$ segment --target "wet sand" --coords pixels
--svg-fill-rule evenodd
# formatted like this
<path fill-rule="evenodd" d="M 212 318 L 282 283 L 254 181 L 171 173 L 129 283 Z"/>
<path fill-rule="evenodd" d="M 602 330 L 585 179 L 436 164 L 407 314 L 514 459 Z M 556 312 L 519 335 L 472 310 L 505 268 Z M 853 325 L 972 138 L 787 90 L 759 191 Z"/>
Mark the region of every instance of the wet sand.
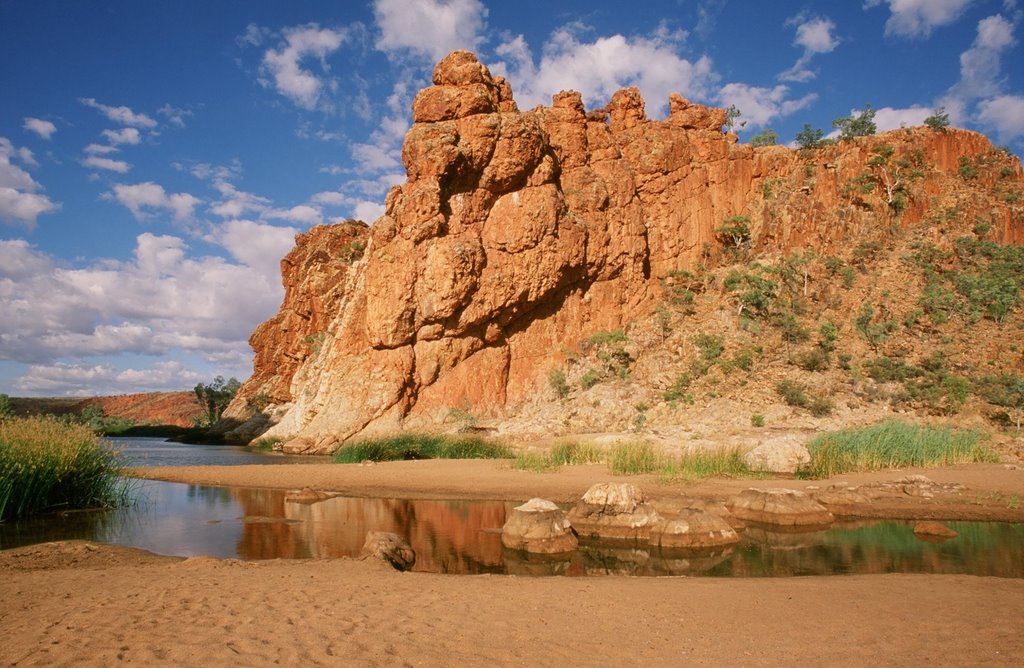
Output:
<path fill-rule="evenodd" d="M 108 665 L 121 661 L 139 664 L 415 666 L 652 666 L 999 665 L 1024 665 L 1024 580 L 954 576 L 892 575 L 754 579 L 644 578 L 529 578 L 506 576 L 452 576 L 396 572 L 376 563 L 352 560 L 246 562 L 161 557 L 125 548 L 67 541 L 0 553 L 0 658 L 8 665 Z M 610 479 L 603 467 L 571 467 L 556 474 L 519 473 L 494 462 L 404 462 L 371 466 L 212 467 L 144 472 L 146 476 L 197 483 L 294 488 L 306 486 L 352 494 L 422 498 L 575 498 L 593 482 Z M 932 480 L 962 482 L 970 493 L 959 505 L 993 510 L 1024 496 L 1024 471 L 974 466 L 925 471 Z M 630 477 L 664 505 L 682 493 L 719 499 L 747 486 L 808 486 L 802 481 L 722 481 L 666 484 Z M 864 479 L 890 480 L 909 472 L 870 474 Z"/>

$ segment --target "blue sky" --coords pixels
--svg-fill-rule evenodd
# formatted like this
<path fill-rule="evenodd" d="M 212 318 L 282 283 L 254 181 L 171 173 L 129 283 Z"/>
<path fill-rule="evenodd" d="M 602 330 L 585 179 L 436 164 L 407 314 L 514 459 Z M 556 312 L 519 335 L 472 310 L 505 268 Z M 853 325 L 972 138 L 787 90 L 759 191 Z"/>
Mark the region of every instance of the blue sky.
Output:
<path fill-rule="evenodd" d="M 301 230 L 353 216 L 373 223 L 389 187 L 404 180 L 400 151 L 413 97 L 428 81 L 433 64 L 453 48 L 473 48 L 494 73 L 508 76 L 521 110 L 547 103 L 559 89 L 579 89 L 590 108 L 603 106 L 615 90 L 632 84 L 642 88 L 650 117 L 662 117 L 673 90 L 696 102 L 740 108 L 743 141 L 769 126 L 789 143 L 805 122 L 830 131 L 832 120 L 872 104 L 881 130 L 919 123 L 937 107 L 944 107 L 956 125 L 981 131 L 1020 155 L 1024 146 L 1024 13 L 1016 0 L 875 0 L 844 2 L 696 0 L 482 2 L 477 0 L 280 1 L 0 0 L 0 374 L 0 391 L 14 396 L 117 393 L 189 388 L 218 374 L 246 378 L 252 369 L 248 334 L 278 309 L 282 295 L 278 264 Z"/>

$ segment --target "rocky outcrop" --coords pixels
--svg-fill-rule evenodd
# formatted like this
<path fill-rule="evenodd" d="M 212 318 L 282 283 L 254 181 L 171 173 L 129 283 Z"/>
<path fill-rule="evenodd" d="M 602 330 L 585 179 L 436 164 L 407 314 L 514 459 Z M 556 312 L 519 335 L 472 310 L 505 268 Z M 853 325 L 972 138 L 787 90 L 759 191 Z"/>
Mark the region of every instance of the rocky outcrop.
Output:
<path fill-rule="evenodd" d="M 751 470 L 765 472 L 793 474 L 802 466 L 808 464 L 811 460 L 809 452 L 803 444 L 803 438 L 797 435 L 784 435 L 766 439 L 760 442 L 756 447 L 744 454 L 743 460 Z"/>
<path fill-rule="evenodd" d="M 568 518 L 579 535 L 601 538 L 634 541 L 647 541 L 654 527 L 664 521 L 655 509 L 647 502 L 641 490 L 633 485 L 626 483 L 598 483 L 590 487 L 569 513 Z"/>
<path fill-rule="evenodd" d="M 502 528 L 501 541 L 506 548 L 540 554 L 559 554 L 573 551 L 577 547 L 578 541 L 566 516 L 557 505 L 544 499 L 536 498 L 514 508 Z"/>
<path fill-rule="evenodd" d="M 415 564 L 416 558 L 415 552 L 404 538 L 394 533 L 377 531 L 369 531 L 360 553 L 360 559 L 372 558 L 380 560 L 390 565 L 397 570 L 402 571 L 410 570 Z"/>
<path fill-rule="evenodd" d="M 554 96 L 551 106 L 519 112 L 507 81 L 493 75 L 469 52 L 455 52 L 436 65 L 431 86 L 417 94 L 402 154 L 408 178 L 387 195 L 385 214 L 369 227 L 353 223 L 316 228 L 298 237 L 296 247 L 281 264 L 286 294 L 280 313 L 253 332 L 254 372 L 224 416 L 237 424 L 251 419 L 254 396 L 270 399 L 263 420 L 237 432 L 240 439 L 268 427 L 266 436 L 282 438 L 285 452 L 329 453 L 350 437 L 404 429 L 443 430 L 453 407 L 470 408 L 475 418 L 499 423 L 547 385 L 547 374 L 594 332 L 617 329 L 650 311 L 661 298 L 663 281 L 721 251 L 714 231 L 729 216 L 749 215 L 754 246 L 780 252 L 808 246 L 825 255 L 845 245 L 852 233 L 875 225 L 913 225 L 929 213 L 927 202 L 956 176 L 961 157 L 991 154 L 992 147 L 982 134 L 921 129 L 885 133 L 802 154 L 781 146 L 756 149 L 721 131 L 726 113 L 673 96 L 665 120 L 649 120 L 637 89 L 619 90 L 603 110 L 586 112 L 579 93 L 566 90 Z M 923 177 L 914 182 L 907 209 L 896 220 L 880 194 L 849 190 L 885 143 L 899 159 L 920 159 Z M 1024 229 L 1005 207 L 986 212 L 995 241 L 1024 241 Z M 970 187 L 989 187 L 987 172 Z"/>
<path fill-rule="evenodd" d="M 732 513 L 741 520 L 763 524 L 791 527 L 819 527 L 831 524 L 835 519 L 827 509 L 812 498 L 800 491 L 788 489 L 758 489 L 752 488 L 743 491 L 726 504 Z"/>
<path fill-rule="evenodd" d="M 740 539 L 736 531 L 722 518 L 705 511 L 693 508 L 682 509 L 676 518 L 660 522 L 652 529 L 649 541 L 651 545 L 663 548 L 686 548 L 691 549 L 720 547 L 737 543 Z"/>

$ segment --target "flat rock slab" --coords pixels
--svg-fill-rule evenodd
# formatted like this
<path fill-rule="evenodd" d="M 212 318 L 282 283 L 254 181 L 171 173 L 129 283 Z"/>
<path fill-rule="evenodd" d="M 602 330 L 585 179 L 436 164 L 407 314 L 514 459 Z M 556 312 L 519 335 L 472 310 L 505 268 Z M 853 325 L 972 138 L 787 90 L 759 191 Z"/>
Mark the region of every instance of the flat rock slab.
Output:
<path fill-rule="evenodd" d="M 726 505 L 735 516 L 745 521 L 784 526 L 822 526 L 830 524 L 834 521 L 833 515 L 822 505 L 802 492 L 790 489 L 764 489 L 750 488 L 728 501 Z"/>
<path fill-rule="evenodd" d="M 540 554 L 554 554 L 570 552 L 576 549 L 578 541 L 572 530 L 572 525 L 558 506 L 545 499 L 535 498 L 513 509 L 502 529 L 502 543 L 506 548 Z"/>
<path fill-rule="evenodd" d="M 922 521 L 914 524 L 913 529 L 914 534 L 919 538 L 928 542 L 943 542 L 957 537 L 958 533 L 954 530 L 939 522 L 931 521 Z"/>
<path fill-rule="evenodd" d="M 674 519 L 662 521 L 652 528 L 649 540 L 651 545 L 666 548 L 708 548 L 734 544 L 740 540 L 738 534 L 724 519 L 702 510 L 687 507 Z"/>

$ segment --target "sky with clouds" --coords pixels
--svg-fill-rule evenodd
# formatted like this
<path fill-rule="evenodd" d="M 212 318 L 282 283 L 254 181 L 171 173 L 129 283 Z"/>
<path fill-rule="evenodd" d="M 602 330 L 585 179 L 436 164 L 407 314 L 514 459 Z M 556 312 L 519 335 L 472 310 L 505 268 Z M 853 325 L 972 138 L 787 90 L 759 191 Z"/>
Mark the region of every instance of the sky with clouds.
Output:
<path fill-rule="evenodd" d="M 806 122 L 829 131 L 833 119 L 872 105 L 880 130 L 918 124 L 938 107 L 945 107 L 955 125 L 982 131 L 1020 155 L 1024 150 L 1024 11 L 1017 0 L 884 0 L 785 2 L 742 0 L 545 1 L 413 0 L 251 2 L 244 0 L 141 2 L 134 0 L 3 0 L 0 4 L 0 377 L 0 391 L 14 396 L 100 394 L 189 388 L 216 375 L 248 377 L 252 355 L 246 339 L 281 303 L 279 263 L 300 231 L 353 216 L 372 224 L 390 187 L 405 180 L 400 155 L 413 97 L 429 80 L 433 63 L 455 48 L 473 49 L 492 71 L 509 78 L 521 110 L 547 103 L 560 89 L 579 89 L 590 108 L 603 106 L 620 87 L 639 86 L 651 117 L 664 117 L 669 93 L 677 91 L 693 101 L 740 109 L 741 142 L 769 127 L 788 143 Z"/>

